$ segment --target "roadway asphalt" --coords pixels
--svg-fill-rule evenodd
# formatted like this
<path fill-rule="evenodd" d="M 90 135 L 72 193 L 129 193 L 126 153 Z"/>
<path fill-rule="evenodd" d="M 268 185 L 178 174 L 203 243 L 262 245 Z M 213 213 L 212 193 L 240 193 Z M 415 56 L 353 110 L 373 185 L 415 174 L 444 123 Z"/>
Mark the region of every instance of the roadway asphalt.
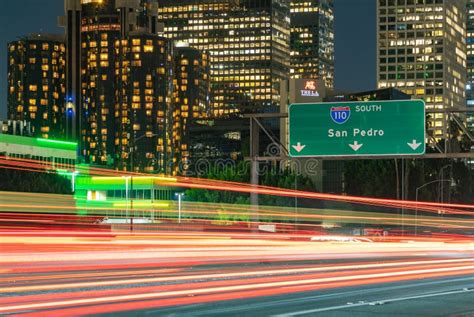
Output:
<path fill-rule="evenodd" d="M 234 316 L 238 317 L 251 316 L 293 317 L 301 316 L 350 317 L 381 316 L 444 316 L 463 317 L 474 316 L 474 275 L 449 278 L 429 279 L 344 288 L 287 294 L 285 295 L 198 304 L 158 309 L 154 309 L 120 313 L 116 312 L 112 316 L 176 316 L 191 317 Z"/>

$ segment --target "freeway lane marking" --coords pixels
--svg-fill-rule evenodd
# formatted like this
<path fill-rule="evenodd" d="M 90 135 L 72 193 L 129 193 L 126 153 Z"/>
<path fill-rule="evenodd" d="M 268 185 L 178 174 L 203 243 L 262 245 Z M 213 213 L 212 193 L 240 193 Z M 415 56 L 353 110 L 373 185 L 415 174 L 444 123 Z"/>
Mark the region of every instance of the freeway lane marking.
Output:
<path fill-rule="evenodd" d="M 226 306 L 225 308 L 219 309 L 214 308 L 192 313 L 192 317 L 214 315 L 240 312 L 244 314 L 249 311 L 267 308 L 274 308 L 277 306 L 283 306 L 306 303 L 309 301 L 322 300 L 329 298 L 337 297 L 343 295 L 347 296 L 356 294 L 355 295 L 359 296 L 363 293 L 373 293 L 375 289 L 376 292 L 391 291 L 405 289 L 411 286 L 404 285 L 388 286 L 359 290 L 361 289 L 347 291 L 337 292 L 321 295 L 316 295 L 287 299 L 278 300 L 273 298 L 266 302 L 262 302 L 251 304 L 246 303 L 241 306 L 236 306 L 235 304 L 231 307 Z M 451 279 L 439 281 L 423 282 L 417 282 L 412 287 L 423 287 L 436 285 L 469 281 L 474 280 L 474 278 L 467 278 L 463 278 Z M 161 310 L 156 310 L 153 312 L 158 312 Z"/>
<path fill-rule="evenodd" d="M 344 305 L 340 305 L 321 308 L 317 309 L 307 310 L 290 313 L 283 314 L 273 315 L 273 317 L 289 317 L 302 315 L 321 312 L 331 311 L 363 306 L 383 305 L 384 304 L 410 300 L 417 299 L 433 297 L 463 293 L 474 292 L 474 289 L 463 289 L 461 290 L 444 292 L 434 293 L 404 297 L 394 298 L 374 301 L 353 303 L 348 303 Z"/>
<path fill-rule="evenodd" d="M 418 274 L 425 274 L 470 271 L 474 270 L 474 265 L 460 267 L 416 270 L 405 272 L 379 273 L 375 274 L 365 274 L 361 275 L 311 279 L 294 281 L 276 282 L 270 282 L 258 284 L 229 286 L 223 286 L 200 289 L 199 288 L 173 291 L 155 292 L 143 294 L 120 295 L 114 296 L 106 296 L 95 298 L 76 299 L 34 303 L 20 304 L 0 307 L 0 312 L 11 312 L 21 310 L 26 310 L 52 308 L 64 306 L 85 305 L 113 302 L 119 302 L 149 299 L 156 299 L 177 296 L 194 296 L 203 294 L 227 292 L 247 290 L 255 290 L 267 288 L 280 288 L 280 287 L 304 285 L 315 283 L 326 283 L 330 282 L 362 280 L 379 278 L 408 276 Z"/>

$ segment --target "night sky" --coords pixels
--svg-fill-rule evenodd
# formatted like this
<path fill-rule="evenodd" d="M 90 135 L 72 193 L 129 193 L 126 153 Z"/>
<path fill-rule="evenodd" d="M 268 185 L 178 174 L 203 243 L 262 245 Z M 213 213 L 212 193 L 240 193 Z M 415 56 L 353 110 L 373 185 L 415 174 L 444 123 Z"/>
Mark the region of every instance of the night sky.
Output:
<path fill-rule="evenodd" d="M 374 89 L 376 85 L 376 42 L 375 0 L 335 0 L 335 83 L 336 89 L 351 91 L 360 91 Z M 7 74 L 7 43 L 23 35 L 36 32 L 58 33 L 63 32 L 62 28 L 57 27 L 57 16 L 63 15 L 63 0 L 1 0 L 0 21 L 0 119 L 6 119 L 7 84 L 6 80 Z"/>

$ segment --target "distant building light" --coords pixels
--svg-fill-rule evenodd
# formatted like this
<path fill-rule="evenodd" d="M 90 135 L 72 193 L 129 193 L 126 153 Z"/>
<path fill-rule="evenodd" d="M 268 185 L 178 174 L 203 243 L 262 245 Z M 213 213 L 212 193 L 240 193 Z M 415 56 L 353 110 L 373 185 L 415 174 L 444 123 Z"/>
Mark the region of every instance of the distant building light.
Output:
<path fill-rule="evenodd" d="M 82 4 L 86 4 L 93 3 L 102 4 L 103 0 L 82 0 L 81 3 Z"/>
<path fill-rule="evenodd" d="M 189 47 L 189 43 L 181 41 L 177 41 L 176 43 L 175 41 L 175 47 Z"/>

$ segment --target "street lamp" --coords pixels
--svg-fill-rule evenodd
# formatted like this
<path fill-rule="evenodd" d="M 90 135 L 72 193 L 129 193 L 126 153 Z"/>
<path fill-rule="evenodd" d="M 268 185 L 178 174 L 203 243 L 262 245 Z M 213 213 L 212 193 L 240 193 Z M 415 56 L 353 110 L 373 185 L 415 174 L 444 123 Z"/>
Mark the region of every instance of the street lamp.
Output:
<path fill-rule="evenodd" d="M 178 199 L 178 223 L 181 223 L 181 207 L 182 197 L 184 197 L 184 193 L 175 193 L 175 195 Z"/>
<path fill-rule="evenodd" d="M 71 181 L 72 193 L 76 192 L 75 191 L 75 183 L 76 177 L 79 173 L 79 171 L 73 171 L 71 174 Z"/>
<path fill-rule="evenodd" d="M 125 179 L 125 189 L 126 209 L 126 213 L 125 218 L 126 220 L 129 216 L 129 203 L 128 205 L 129 197 L 129 191 L 128 182 L 130 178 L 131 180 L 131 176 L 123 176 L 121 177 Z M 133 219 L 132 221 L 132 217 L 130 214 L 130 221 L 132 225 Z M 131 225 L 131 230 L 132 232 L 133 228 Z M 115 211 L 114 214 L 115 216 Z"/>
<path fill-rule="evenodd" d="M 439 176 L 439 180 L 445 179 L 444 178 L 444 170 L 449 167 L 450 167 L 450 173 L 452 176 L 452 164 L 447 164 L 440 169 Z M 439 200 L 442 204 L 444 201 L 444 187 L 443 184 L 445 183 L 440 181 L 439 192 Z"/>
<path fill-rule="evenodd" d="M 450 182 L 451 184 L 451 186 L 455 186 L 455 183 L 453 179 L 439 179 L 437 180 L 431 181 L 422 185 L 417 188 L 416 187 L 416 191 L 415 198 L 416 196 L 415 202 L 416 200 L 415 219 L 415 235 L 417 235 L 417 223 L 418 205 L 418 196 L 419 190 L 431 184 L 438 183 Z"/>

